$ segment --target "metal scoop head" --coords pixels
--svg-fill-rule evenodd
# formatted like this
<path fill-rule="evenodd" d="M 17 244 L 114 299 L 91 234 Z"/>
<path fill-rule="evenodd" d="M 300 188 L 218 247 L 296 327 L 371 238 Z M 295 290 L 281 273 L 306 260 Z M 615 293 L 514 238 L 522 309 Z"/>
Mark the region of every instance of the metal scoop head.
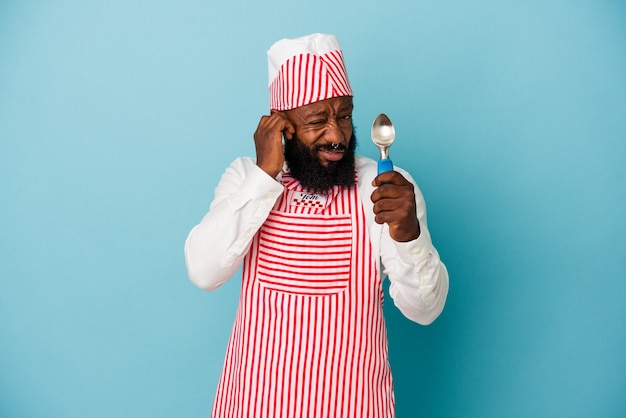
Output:
<path fill-rule="evenodd" d="M 395 139 L 395 130 L 390 118 L 386 115 L 381 113 L 374 120 L 371 130 L 371 135 L 373 143 L 379 148 L 380 154 L 380 160 L 378 164 L 378 173 L 380 173 L 393 170 L 393 165 L 389 157 L 389 148 Z"/>

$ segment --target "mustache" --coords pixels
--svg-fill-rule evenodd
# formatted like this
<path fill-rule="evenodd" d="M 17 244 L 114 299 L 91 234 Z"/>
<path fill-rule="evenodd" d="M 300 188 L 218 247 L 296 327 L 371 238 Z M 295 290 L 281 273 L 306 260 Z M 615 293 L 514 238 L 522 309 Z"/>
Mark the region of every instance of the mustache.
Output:
<path fill-rule="evenodd" d="M 330 151 L 328 152 L 337 151 L 344 151 L 348 149 L 345 145 L 341 144 L 325 143 L 327 144 L 321 144 L 316 146 L 315 149 L 317 151 Z"/>

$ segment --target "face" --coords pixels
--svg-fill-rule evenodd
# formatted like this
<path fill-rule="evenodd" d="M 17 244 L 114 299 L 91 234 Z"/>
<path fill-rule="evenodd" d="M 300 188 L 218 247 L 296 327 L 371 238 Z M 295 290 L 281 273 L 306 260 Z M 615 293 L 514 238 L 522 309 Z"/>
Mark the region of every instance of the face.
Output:
<path fill-rule="evenodd" d="M 354 153 L 356 146 L 356 139 L 353 133 L 352 116 L 352 97 L 341 97 L 331 99 L 305 106 L 285 112 L 285 116 L 294 124 L 296 132 L 292 139 L 285 141 L 285 159 L 293 176 L 300 181 L 301 185 L 310 190 L 323 191 L 331 188 L 336 185 L 348 187 L 355 183 L 355 160 Z"/>
<path fill-rule="evenodd" d="M 352 97 L 337 97 L 314 103 L 284 112 L 286 116 L 295 126 L 295 134 L 303 144 L 314 152 L 321 165 L 325 167 L 337 162 L 343 158 L 352 136 L 353 131 L 352 116 L 353 106 Z"/>

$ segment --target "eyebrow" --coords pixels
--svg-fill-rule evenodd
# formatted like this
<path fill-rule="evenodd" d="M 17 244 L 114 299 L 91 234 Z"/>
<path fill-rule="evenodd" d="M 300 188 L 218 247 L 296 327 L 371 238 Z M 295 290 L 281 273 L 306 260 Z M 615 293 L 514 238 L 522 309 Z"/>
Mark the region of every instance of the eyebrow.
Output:
<path fill-rule="evenodd" d="M 323 116 L 327 115 L 327 111 L 323 109 L 323 110 L 316 111 L 312 111 L 303 115 L 304 118 L 307 118 L 319 116 Z M 353 111 L 354 107 L 353 105 L 346 105 L 344 106 L 343 106 L 338 109 L 338 113 L 344 112 L 347 111 Z"/>
<path fill-rule="evenodd" d="M 302 115 L 306 118 L 319 116 L 323 116 L 327 114 L 328 113 L 324 110 L 319 110 L 321 111 L 316 111 L 318 112 L 313 111 L 304 115 Z"/>

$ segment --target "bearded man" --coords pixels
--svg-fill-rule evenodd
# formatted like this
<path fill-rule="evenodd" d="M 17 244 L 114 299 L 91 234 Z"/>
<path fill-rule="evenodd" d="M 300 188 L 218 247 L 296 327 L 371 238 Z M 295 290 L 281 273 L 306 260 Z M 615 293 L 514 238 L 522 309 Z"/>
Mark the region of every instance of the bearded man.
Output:
<path fill-rule="evenodd" d="M 427 228 L 424 198 L 410 175 L 400 168 L 378 175 L 376 161 L 355 155 L 356 141 L 352 119 L 353 97 L 339 43 L 334 35 L 317 34 L 278 41 L 268 50 L 271 115 L 262 116 L 255 134 L 256 158 L 239 158 L 230 165 L 218 184 L 210 210 L 188 236 L 184 249 L 189 277 L 200 289 L 215 290 L 243 266 L 240 300 L 213 409 L 213 417 L 357 417 L 386 418 L 394 416 L 393 382 L 388 357 L 386 328 L 382 310 L 384 277 L 390 278 L 389 292 L 395 304 L 406 317 L 425 326 L 440 316 L 448 292 L 448 273 L 431 241 Z"/>

